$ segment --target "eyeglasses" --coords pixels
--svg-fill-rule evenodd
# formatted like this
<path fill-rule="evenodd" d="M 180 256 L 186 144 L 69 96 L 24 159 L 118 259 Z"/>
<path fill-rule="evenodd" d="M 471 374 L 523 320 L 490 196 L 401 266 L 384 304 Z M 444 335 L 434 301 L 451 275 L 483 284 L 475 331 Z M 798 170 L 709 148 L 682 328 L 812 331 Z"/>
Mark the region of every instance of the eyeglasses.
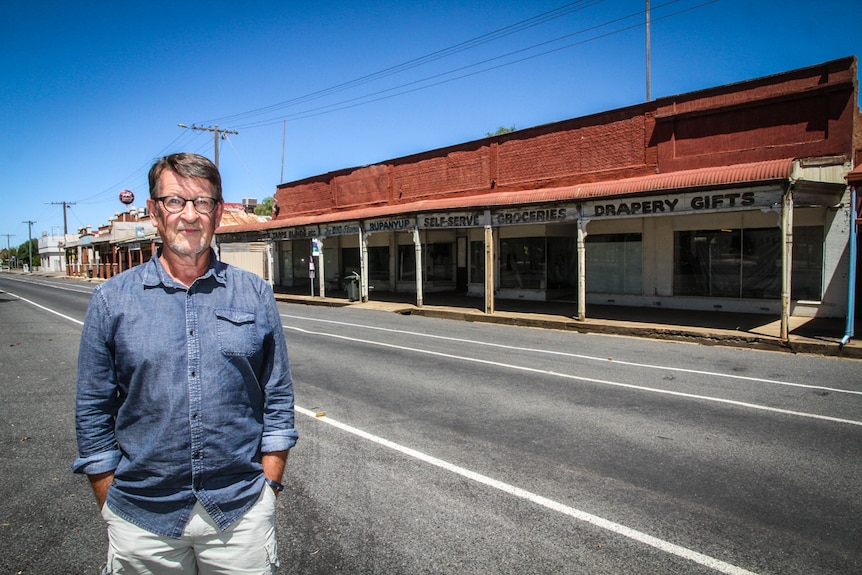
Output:
<path fill-rule="evenodd" d="M 202 197 L 191 199 L 186 199 L 179 196 L 161 196 L 154 199 L 160 201 L 167 211 L 174 214 L 182 212 L 185 208 L 187 202 L 191 202 L 194 208 L 199 214 L 208 215 L 214 211 L 218 202 L 215 198 Z"/>

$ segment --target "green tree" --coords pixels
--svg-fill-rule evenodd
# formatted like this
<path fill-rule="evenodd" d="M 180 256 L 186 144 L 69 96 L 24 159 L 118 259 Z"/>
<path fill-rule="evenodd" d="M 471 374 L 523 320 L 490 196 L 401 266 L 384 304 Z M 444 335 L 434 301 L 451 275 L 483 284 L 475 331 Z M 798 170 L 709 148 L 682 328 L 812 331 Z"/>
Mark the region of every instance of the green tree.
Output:
<path fill-rule="evenodd" d="M 516 126 L 512 125 L 511 127 L 499 126 L 495 133 L 486 133 L 486 137 L 490 137 L 495 136 L 506 134 L 516 131 Z"/>
<path fill-rule="evenodd" d="M 256 215 L 265 216 L 271 216 L 272 214 L 274 199 L 273 197 L 266 197 L 255 207 L 254 212 Z"/>
<path fill-rule="evenodd" d="M 28 264 L 32 270 L 35 266 L 39 266 L 41 262 L 38 250 L 38 241 L 36 238 L 32 238 L 29 242 L 24 242 L 17 247 L 17 254 L 13 253 L 17 259 L 17 264 L 20 268 L 24 263 Z M 30 262 L 30 257 L 31 251 L 32 249 L 33 262 Z"/>

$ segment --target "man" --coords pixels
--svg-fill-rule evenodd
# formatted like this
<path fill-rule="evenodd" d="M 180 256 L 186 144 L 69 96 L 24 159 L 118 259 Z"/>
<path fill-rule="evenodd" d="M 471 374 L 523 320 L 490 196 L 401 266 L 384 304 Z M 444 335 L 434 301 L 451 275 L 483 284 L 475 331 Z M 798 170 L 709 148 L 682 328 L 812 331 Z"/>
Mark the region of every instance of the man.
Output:
<path fill-rule="evenodd" d="M 109 543 L 107 573 L 257 574 L 274 573 L 278 566 L 275 527 L 275 501 L 290 448 L 295 444 L 293 388 L 282 326 L 270 286 L 256 275 L 217 261 L 210 244 L 224 209 L 219 171 L 208 159 L 194 154 L 175 154 L 157 160 L 150 170 L 148 208 L 163 245 L 149 262 L 120 274 L 95 289 L 85 321 L 79 352 L 76 415 L 79 454 L 72 471 L 87 474 L 107 526 Z"/>

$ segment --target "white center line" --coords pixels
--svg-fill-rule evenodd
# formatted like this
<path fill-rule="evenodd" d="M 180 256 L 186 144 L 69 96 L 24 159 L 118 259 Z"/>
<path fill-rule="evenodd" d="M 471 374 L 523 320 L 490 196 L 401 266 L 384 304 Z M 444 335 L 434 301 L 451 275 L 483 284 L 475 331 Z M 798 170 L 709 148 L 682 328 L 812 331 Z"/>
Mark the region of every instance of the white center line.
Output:
<path fill-rule="evenodd" d="M 778 408 L 757 404 L 704 395 L 687 393 L 619 382 L 599 379 L 504 363 L 473 357 L 460 356 L 452 354 L 430 350 L 410 347 L 387 343 L 362 340 L 364 345 L 371 345 L 469 362 L 495 366 L 509 369 L 586 382 L 637 390 L 652 393 L 667 395 L 730 405 L 775 413 L 857 426 L 862 426 L 862 421 L 834 417 Z M 356 342 L 356 338 L 325 332 L 318 332 L 285 325 L 284 329 L 307 334 L 346 340 Z"/>
<path fill-rule="evenodd" d="M 71 317 L 39 304 L 26 298 L 17 295 L 11 292 L 6 291 L 7 294 L 36 307 L 48 312 L 56 315 L 81 326 L 83 326 L 83 322 Z"/>
<path fill-rule="evenodd" d="M 851 390 L 762 378 L 668 366 L 632 362 L 603 357 L 592 356 L 537 348 L 526 348 L 491 342 L 486 342 L 440 335 L 373 326 L 330 320 L 291 315 L 281 314 L 282 317 L 322 323 L 327 323 L 350 327 L 443 340 L 480 346 L 517 350 L 532 353 L 551 355 L 630 366 L 634 367 L 709 376 L 802 388 L 854 395 L 862 395 L 862 391 Z"/>

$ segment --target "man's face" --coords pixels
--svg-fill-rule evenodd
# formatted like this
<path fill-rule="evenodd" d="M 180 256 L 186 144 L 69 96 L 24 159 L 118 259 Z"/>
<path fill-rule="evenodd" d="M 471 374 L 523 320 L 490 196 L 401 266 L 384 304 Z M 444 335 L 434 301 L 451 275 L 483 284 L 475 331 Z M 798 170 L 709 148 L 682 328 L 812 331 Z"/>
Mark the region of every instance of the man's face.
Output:
<path fill-rule="evenodd" d="M 218 202 L 214 211 L 209 214 L 200 214 L 191 202 L 186 202 L 182 210 L 176 214 L 168 212 L 161 201 L 148 199 L 147 203 L 151 216 L 151 220 L 162 239 L 164 249 L 181 256 L 199 255 L 209 249 L 214 232 L 220 221 L 223 211 L 223 202 Z M 158 197 L 176 196 L 189 200 L 203 197 L 214 198 L 216 194 L 211 184 L 203 178 L 184 178 L 169 170 L 160 173 Z"/>

